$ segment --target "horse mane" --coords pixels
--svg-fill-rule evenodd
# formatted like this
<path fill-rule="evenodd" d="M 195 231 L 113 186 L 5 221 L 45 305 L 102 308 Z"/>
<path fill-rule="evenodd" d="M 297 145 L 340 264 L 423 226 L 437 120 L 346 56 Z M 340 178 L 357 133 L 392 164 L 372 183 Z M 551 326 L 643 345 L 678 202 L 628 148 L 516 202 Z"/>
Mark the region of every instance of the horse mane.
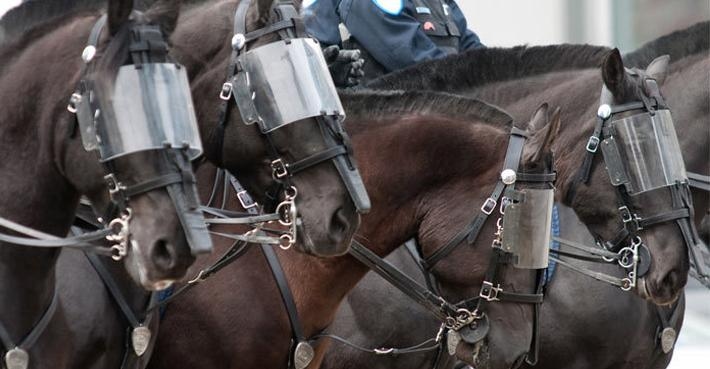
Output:
<path fill-rule="evenodd" d="M 509 128 L 513 125 L 513 118 L 509 114 L 497 107 L 476 99 L 445 93 L 426 91 L 404 91 L 398 90 L 388 91 L 363 89 L 352 91 L 340 91 L 340 97 L 348 116 L 360 118 L 383 118 L 414 113 L 431 114 L 467 120 L 480 120 L 496 127 Z"/>
<path fill-rule="evenodd" d="M 371 88 L 404 89 L 458 90 L 481 86 L 491 83 L 521 78 L 527 76 L 557 71 L 592 68 L 600 66 L 603 58 L 612 50 L 606 47 L 587 45 L 562 44 L 545 46 L 518 46 L 511 48 L 491 48 L 471 50 L 442 59 L 427 61 L 373 80 L 366 85 Z"/>
<path fill-rule="evenodd" d="M 58 20 L 70 18 L 75 14 L 81 12 L 92 12 L 105 8 L 106 0 L 30 0 L 24 2 L 8 11 L 0 20 L 0 43 L 3 44 L 16 41 L 27 33 L 37 28 L 46 29 L 45 24 L 56 24 Z"/>
<path fill-rule="evenodd" d="M 703 21 L 684 29 L 660 37 L 645 44 L 636 50 L 623 56 L 625 66 L 644 68 L 653 61 L 656 57 L 667 54 L 671 57 L 671 62 L 675 62 L 686 57 L 705 51 L 706 53 L 710 48 L 710 21 Z"/>

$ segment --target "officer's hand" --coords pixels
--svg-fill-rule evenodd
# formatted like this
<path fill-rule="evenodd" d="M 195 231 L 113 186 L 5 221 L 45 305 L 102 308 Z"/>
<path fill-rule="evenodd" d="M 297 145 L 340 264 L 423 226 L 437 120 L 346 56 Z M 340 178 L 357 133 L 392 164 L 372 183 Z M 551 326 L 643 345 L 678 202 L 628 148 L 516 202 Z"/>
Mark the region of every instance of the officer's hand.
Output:
<path fill-rule="evenodd" d="M 364 75 L 363 67 L 364 61 L 360 56 L 360 51 L 356 49 L 350 50 L 341 50 L 336 44 L 323 49 L 323 51 L 327 64 L 335 85 L 338 87 L 353 87 L 359 84 L 361 79 Z"/>

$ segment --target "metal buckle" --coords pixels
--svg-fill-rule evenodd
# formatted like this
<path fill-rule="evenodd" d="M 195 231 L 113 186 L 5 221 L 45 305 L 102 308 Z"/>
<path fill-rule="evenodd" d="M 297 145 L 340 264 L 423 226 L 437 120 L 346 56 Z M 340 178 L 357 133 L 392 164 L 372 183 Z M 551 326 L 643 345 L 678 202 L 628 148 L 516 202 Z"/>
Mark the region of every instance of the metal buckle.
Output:
<path fill-rule="evenodd" d="M 495 210 L 497 204 L 497 200 L 490 197 L 484 202 L 484 203 L 480 209 L 484 214 L 489 215 Z"/>
<path fill-rule="evenodd" d="M 256 207 L 258 205 L 249 195 L 246 190 L 242 190 L 242 191 L 237 192 L 237 197 L 239 202 L 243 209 L 247 210 L 248 209 Z"/>
<path fill-rule="evenodd" d="M 641 218 L 631 212 L 627 206 L 623 206 L 618 209 L 620 213 L 624 227 L 633 233 L 634 232 L 639 231 L 643 229 L 640 225 L 639 220 L 640 222 Z M 628 225 L 632 224 L 631 229 Z"/>
<path fill-rule="evenodd" d="M 590 137 L 586 146 L 586 150 L 591 153 L 596 153 L 598 149 L 600 143 L 600 139 L 598 137 L 594 136 L 590 136 Z"/>
<path fill-rule="evenodd" d="M 495 301 L 500 301 L 498 297 L 498 293 L 502 291 L 500 284 L 494 287 L 492 283 L 485 280 L 482 285 L 481 290 L 478 296 L 490 302 Z"/>
<path fill-rule="evenodd" d="M 231 82 L 225 82 L 222 86 L 222 88 L 219 97 L 223 100 L 227 101 L 231 98 L 233 89 L 233 86 Z"/>
<path fill-rule="evenodd" d="M 126 190 L 126 186 L 119 182 L 113 173 L 112 173 L 105 176 L 104 177 L 108 187 L 109 193 L 113 199 L 113 196 L 121 191 Z"/>
<path fill-rule="evenodd" d="M 77 112 L 77 105 L 81 102 L 82 98 L 81 94 L 75 92 L 71 95 L 69 103 L 67 107 L 68 111 L 74 114 Z"/>
<path fill-rule="evenodd" d="M 276 179 L 280 179 L 286 177 L 288 174 L 288 170 L 287 166 L 283 161 L 282 159 L 276 159 L 271 162 L 272 174 Z"/>

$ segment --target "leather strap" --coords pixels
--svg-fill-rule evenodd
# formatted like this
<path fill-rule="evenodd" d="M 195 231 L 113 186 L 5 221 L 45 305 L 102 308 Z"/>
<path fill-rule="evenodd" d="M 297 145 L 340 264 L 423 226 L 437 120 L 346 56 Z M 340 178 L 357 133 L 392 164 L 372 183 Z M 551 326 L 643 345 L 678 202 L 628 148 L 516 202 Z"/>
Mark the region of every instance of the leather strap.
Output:
<path fill-rule="evenodd" d="M 495 209 L 503 192 L 507 186 L 500 180 L 498 180 L 491 194 L 481 208 L 481 210 L 469 224 L 449 241 L 429 256 L 425 258 L 423 263 L 426 269 L 432 269 L 434 265 L 449 254 L 466 238 L 468 243 L 472 244 L 477 238 L 490 213 Z M 512 127 L 505 158 L 503 169 L 513 169 L 517 174 L 520 159 L 527 134 L 522 130 Z"/>
<path fill-rule="evenodd" d="M 413 279 L 402 272 L 390 263 L 384 260 L 360 243 L 353 239 L 349 254 L 393 285 L 408 296 L 428 310 L 439 320 L 443 322 L 450 316 L 454 316 L 456 309 L 454 306 L 448 303 L 441 297 L 436 295 Z"/>
<path fill-rule="evenodd" d="M 710 192 L 710 176 L 700 174 L 691 172 L 687 172 L 689 180 L 689 184 L 691 187 L 699 189 L 705 191 Z"/>
<path fill-rule="evenodd" d="M 184 178 L 182 173 L 171 173 L 142 182 L 128 187 L 124 190 L 126 197 L 131 197 L 139 194 L 144 193 L 173 184 L 182 183 Z"/>
<path fill-rule="evenodd" d="M 58 302 L 58 292 L 56 288 L 54 291 L 51 302 L 38 321 L 34 325 L 30 331 L 19 344 L 15 345 L 8 332 L 0 320 L 0 339 L 7 352 L 17 347 L 27 351 L 31 348 L 47 327 L 56 310 Z"/>
<path fill-rule="evenodd" d="M 132 328 L 136 328 L 144 324 L 140 322 L 136 316 L 121 292 L 115 280 L 97 256 L 93 254 L 84 252 L 84 254 L 94 269 L 98 273 L 110 295 L 119 307 L 124 316 L 130 324 Z"/>
<path fill-rule="evenodd" d="M 329 147 L 329 148 L 307 157 L 298 161 L 294 163 L 288 164 L 286 166 L 290 174 L 294 175 L 306 169 L 314 166 L 340 155 L 347 155 L 348 153 L 347 149 L 341 145 L 336 146 Z"/>
<path fill-rule="evenodd" d="M 306 340 L 298 314 L 297 308 L 286 277 L 276 254 L 271 246 L 262 244 L 261 249 L 264 255 L 279 289 L 280 294 L 287 312 L 289 319 L 293 335 L 297 342 L 302 342 Z"/>
<path fill-rule="evenodd" d="M 111 234 L 113 230 L 106 228 L 97 231 L 73 237 L 60 238 L 22 225 L 0 216 L 0 226 L 4 227 L 13 231 L 30 236 L 26 237 L 14 236 L 0 233 L 0 242 L 4 242 L 17 245 L 44 248 L 49 248 L 66 247 L 84 249 L 92 249 L 97 252 L 103 253 L 104 246 L 93 244 L 89 242 L 100 240 Z M 105 249 L 106 253 L 111 253 Z"/>

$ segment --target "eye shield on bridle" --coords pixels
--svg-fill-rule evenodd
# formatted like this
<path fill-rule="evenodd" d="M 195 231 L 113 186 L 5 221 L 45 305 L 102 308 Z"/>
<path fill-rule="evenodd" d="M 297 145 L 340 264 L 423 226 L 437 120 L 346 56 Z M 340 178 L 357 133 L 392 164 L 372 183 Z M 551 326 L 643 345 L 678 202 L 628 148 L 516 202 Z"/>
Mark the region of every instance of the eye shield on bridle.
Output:
<path fill-rule="evenodd" d="M 688 180 L 678 140 L 670 111 L 666 109 L 658 110 L 652 115 L 646 112 L 619 119 L 612 120 L 607 130 L 607 137 L 602 141 L 601 146 L 602 151 L 612 184 L 615 186 L 624 185 L 629 194 L 634 195 Z"/>
<path fill-rule="evenodd" d="M 313 166 L 323 160 L 332 160 L 359 213 L 367 213 L 370 208 L 370 199 L 352 157 L 349 139 L 342 126 L 345 114 L 320 47 L 316 40 L 309 38 L 292 38 L 287 40 L 281 40 L 244 52 L 245 45 L 241 44 L 236 60 L 236 72 L 223 89 L 222 99 L 228 99 L 233 96 L 245 125 L 257 124 L 263 134 L 268 134 L 287 125 L 306 119 L 316 119 L 328 147 L 319 161 L 311 160 L 308 166 Z"/>
<path fill-rule="evenodd" d="M 106 211 L 105 219 L 110 219 L 116 211 L 127 211 L 129 197 L 164 187 L 173 201 L 193 256 L 212 251 L 212 243 L 199 207 L 195 178 L 190 161 L 202 153 L 202 147 L 186 73 L 182 66 L 164 59 L 167 54 L 167 44 L 159 27 L 147 25 L 131 25 L 129 50 L 132 63 L 119 67 L 116 75 L 108 78 L 99 75 L 93 60 L 100 35 L 106 21 L 105 16 L 98 20 L 91 32 L 88 43 L 82 55 L 85 64 L 78 90 L 72 95 L 68 109 L 76 114 L 83 145 L 86 151 L 96 151 L 107 173 L 106 178 L 113 205 Z M 161 151 L 158 173 L 152 178 L 139 183 L 127 183 L 116 175 L 113 160 L 143 151 Z"/>

